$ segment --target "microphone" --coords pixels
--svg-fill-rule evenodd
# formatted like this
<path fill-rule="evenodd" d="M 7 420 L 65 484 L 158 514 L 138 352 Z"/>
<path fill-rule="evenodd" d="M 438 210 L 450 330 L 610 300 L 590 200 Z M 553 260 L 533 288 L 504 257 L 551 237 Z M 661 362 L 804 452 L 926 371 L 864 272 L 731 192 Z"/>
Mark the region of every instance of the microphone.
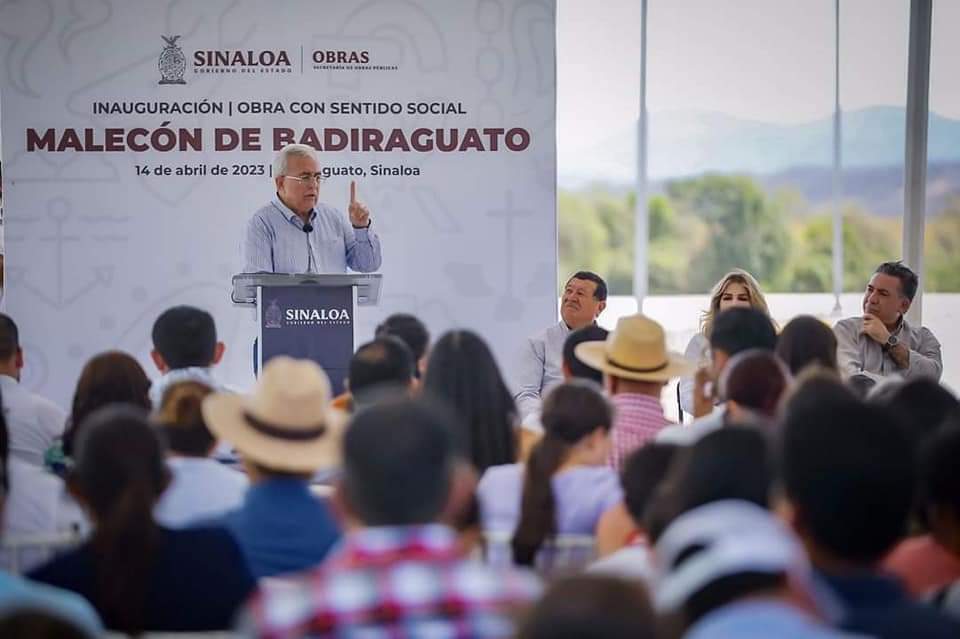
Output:
<path fill-rule="evenodd" d="M 312 232 L 313 228 L 311 224 L 308 222 L 303 225 L 302 230 L 303 232 L 308 234 L 308 233 Z"/>

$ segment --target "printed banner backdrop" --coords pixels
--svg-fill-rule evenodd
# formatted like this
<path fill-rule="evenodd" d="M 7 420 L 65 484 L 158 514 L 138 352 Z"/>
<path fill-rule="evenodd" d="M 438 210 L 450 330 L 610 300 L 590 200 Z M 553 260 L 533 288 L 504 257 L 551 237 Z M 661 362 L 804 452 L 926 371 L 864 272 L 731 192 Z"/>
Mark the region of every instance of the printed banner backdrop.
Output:
<path fill-rule="evenodd" d="M 276 149 L 293 140 L 313 145 L 329 177 L 319 199 L 345 212 L 351 178 L 357 181 L 359 199 L 368 205 L 383 245 L 383 295 L 379 308 L 360 308 L 358 338 L 364 342 L 385 315 L 406 310 L 425 319 L 435 337 L 448 327 L 471 327 L 488 339 L 507 374 L 524 337 L 556 320 L 555 65 L 555 0 L 348 0 L 159 2 L 106 0 L 90 4 L 62 1 L 6 3 L 0 6 L 0 86 L 6 244 L 6 310 L 18 321 L 27 358 L 22 382 L 66 406 L 84 361 L 101 350 L 117 348 L 134 354 L 152 377 L 157 375 L 149 359 L 151 323 L 162 310 L 174 304 L 193 304 L 212 311 L 227 351 L 217 373 L 222 381 L 242 389 L 252 384 L 252 343 L 257 329 L 254 313 L 230 304 L 230 276 L 241 269 L 240 242 L 247 219 L 274 194 L 270 168 Z"/>

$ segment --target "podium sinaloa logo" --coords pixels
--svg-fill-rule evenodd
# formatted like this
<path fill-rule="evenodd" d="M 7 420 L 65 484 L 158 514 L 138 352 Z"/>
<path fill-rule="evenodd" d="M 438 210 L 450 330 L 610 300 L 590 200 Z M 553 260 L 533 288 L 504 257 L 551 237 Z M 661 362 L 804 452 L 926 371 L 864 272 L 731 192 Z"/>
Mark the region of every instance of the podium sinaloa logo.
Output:
<path fill-rule="evenodd" d="M 283 327 L 283 314 L 277 300 L 274 299 L 270 301 L 264 314 L 264 319 L 263 326 L 267 329 L 278 329 Z"/>
<path fill-rule="evenodd" d="M 186 57 L 177 42 L 181 35 L 172 35 L 170 36 L 161 36 L 165 44 L 158 61 L 158 68 L 161 75 L 161 79 L 158 84 L 163 85 L 179 84 L 180 85 L 187 84 L 183 78 L 186 68 Z"/>
<path fill-rule="evenodd" d="M 340 325 L 349 325 L 350 321 L 350 314 L 346 308 L 288 308 L 285 312 L 286 325 L 303 326 Z"/>

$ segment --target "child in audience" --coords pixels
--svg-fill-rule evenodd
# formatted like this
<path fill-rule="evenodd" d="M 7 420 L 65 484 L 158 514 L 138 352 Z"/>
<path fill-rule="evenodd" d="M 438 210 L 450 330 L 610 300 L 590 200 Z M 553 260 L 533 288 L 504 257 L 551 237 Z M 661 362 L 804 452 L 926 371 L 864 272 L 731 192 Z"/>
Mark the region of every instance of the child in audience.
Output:
<path fill-rule="evenodd" d="M 832 328 L 818 318 L 808 315 L 800 315 L 788 322 L 780 333 L 777 341 L 776 354 L 789 369 L 792 375 L 798 375 L 807 367 L 813 365 L 838 373 L 837 354 L 837 340 Z"/>
<path fill-rule="evenodd" d="M 902 541 L 885 560 L 883 567 L 901 579 L 912 596 L 921 597 L 946 588 L 960 579 L 960 420 L 955 417 L 944 423 L 941 429 L 923 444 L 919 460 L 920 484 L 920 504 L 928 532 Z"/>
<path fill-rule="evenodd" d="M 601 558 L 589 567 L 591 572 L 653 582 L 653 572 L 648 535 L 644 524 L 646 512 L 654 494 L 660 487 L 680 447 L 673 444 L 651 443 L 633 453 L 627 458 L 620 480 L 625 500 L 602 515 L 597 527 L 597 552 Z"/>
<path fill-rule="evenodd" d="M 202 400 L 213 392 L 210 386 L 196 381 L 182 381 L 168 385 L 155 419 L 166 438 L 168 445 L 167 465 L 172 474 L 171 483 L 159 501 L 155 510 L 157 521 L 168 527 L 182 527 L 198 521 L 219 516 L 241 505 L 249 483 L 245 475 L 237 470 L 232 469 L 210 457 L 217 445 L 217 441 L 205 424 L 201 410 Z"/>
<path fill-rule="evenodd" d="M 94 520 L 94 531 L 88 541 L 29 574 L 32 579 L 79 593 L 94 605 L 108 629 L 134 634 L 149 631 L 176 632 L 218 630 L 230 627 L 235 612 L 256 585 L 239 548 L 229 533 L 216 527 L 173 530 L 156 525 L 151 511 L 169 481 L 162 445 L 155 431 L 148 424 L 144 410 L 131 406 L 109 406 L 88 416 L 76 439 L 75 462 L 68 479 L 69 487 Z"/>
<path fill-rule="evenodd" d="M 489 536 L 512 533 L 510 546 L 513 562 L 551 572 L 556 568 L 568 569 L 572 566 L 553 566 L 552 556 L 540 554 L 541 548 L 558 534 L 592 535 L 602 514 L 623 499 L 616 473 L 605 463 L 610 448 L 611 406 L 594 383 L 583 380 L 572 380 L 555 387 L 543 403 L 542 418 L 545 434 L 533 449 L 526 465 L 514 464 L 492 467 L 482 476 L 478 489 L 483 527 Z M 490 548 L 492 561 L 503 562 L 502 547 L 494 545 Z"/>
<path fill-rule="evenodd" d="M 518 635 L 518 639 L 651 639 L 656 637 L 656 621 L 647 592 L 637 584 L 611 577 L 593 576 L 576 576 L 560 580 L 553 584 L 529 614 Z"/>

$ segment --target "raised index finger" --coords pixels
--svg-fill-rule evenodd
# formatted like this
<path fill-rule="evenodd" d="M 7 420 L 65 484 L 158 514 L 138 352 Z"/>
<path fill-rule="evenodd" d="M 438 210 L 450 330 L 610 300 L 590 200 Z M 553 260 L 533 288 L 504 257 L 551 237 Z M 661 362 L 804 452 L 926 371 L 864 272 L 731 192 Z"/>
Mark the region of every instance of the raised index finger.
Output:
<path fill-rule="evenodd" d="M 350 204 L 352 205 L 356 203 L 356 186 L 355 181 L 352 180 L 350 184 Z"/>

